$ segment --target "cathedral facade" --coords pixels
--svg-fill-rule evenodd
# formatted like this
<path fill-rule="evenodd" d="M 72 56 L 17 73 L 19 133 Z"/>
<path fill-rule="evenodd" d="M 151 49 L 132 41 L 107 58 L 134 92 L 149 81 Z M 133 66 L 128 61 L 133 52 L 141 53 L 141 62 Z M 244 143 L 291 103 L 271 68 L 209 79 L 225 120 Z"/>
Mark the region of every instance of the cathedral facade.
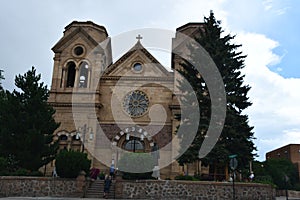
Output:
<path fill-rule="evenodd" d="M 152 153 L 154 148 L 159 154 L 158 164 L 161 170 L 161 178 L 172 178 L 185 170 L 194 173 L 199 172 L 199 163 L 192 164 L 183 169 L 176 161 L 177 148 L 178 144 L 174 139 L 176 128 L 180 122 L 175 119 L 175 115 L 180 113 L 179 101 L 176 96 L 176 80 L 177 74 L 176 69 L 180 68 L 181 58 L 173 53 L 171 61 L 171 70 L 167 70 L 143 45 L 142 37 L 138 34 L 136 43 L 121 57 L 113 63 L 111 40 L 105 28 L 92 22 L 79 22 L 75 21 L 65 27 L 63 36 L 52 49 L 54 53 L 54 63 L 49 103 L 56 109 L 55 120 L 61 124 L 54 134 L 55 140 L 59 140 L 60 149 L 71 149 L 87 153 L 92 162 L 92 166 L 105 172 L 112 163 L 118 168 L 118 161 L 125 152 L 142 153 Z M 172 41 L 172 45 L 181 46 L 176 34 L 179 32 L 194 37 L 201 23 L 190 23 L 178 28 Z"/>

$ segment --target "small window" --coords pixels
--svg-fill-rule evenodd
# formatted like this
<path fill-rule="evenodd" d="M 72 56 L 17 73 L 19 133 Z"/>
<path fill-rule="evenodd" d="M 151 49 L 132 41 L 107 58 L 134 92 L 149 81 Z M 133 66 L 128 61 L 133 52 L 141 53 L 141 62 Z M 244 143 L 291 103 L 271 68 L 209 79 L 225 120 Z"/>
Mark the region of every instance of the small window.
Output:
<path fill-rule="evenodd" d="M 84 52 L 84 50 L 82 46 L 78 46 L 74 48 L 74 54 L 77 56 L 81 56 Z"/>
<path fill-rule="evenodd" d="M 142 64 L 140 63 L 135 63 L 133 66 L 134 71 L 140 72 L 142 69 Z"/>

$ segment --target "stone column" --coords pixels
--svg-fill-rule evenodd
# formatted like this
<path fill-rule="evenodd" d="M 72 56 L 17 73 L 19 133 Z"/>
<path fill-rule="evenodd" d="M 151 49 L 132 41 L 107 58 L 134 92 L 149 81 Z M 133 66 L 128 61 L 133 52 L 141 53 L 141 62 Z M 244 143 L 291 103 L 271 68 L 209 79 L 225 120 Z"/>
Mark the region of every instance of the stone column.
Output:
<path fill-rule="evenodd" d="M 80 77 L 79 72 L 79 68 L 77 65 L 75 68 L 75 77 L 74 88 L 78 88 L 79 82 L 79 75 Z"/>
<path fill-rule="evenodd" d="M 86 173 L 83 171 L 81 171 L 76 179 L 76 192 L 78 192 L 82 193 L 82 197 L 83 197 L 87 186 L 87 182 L 85 177 Z"/>

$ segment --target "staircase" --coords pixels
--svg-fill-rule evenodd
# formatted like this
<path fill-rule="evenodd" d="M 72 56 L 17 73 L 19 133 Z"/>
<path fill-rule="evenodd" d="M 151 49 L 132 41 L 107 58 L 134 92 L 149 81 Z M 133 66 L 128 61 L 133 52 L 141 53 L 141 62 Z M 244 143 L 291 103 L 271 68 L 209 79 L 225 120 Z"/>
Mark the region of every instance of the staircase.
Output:
<path fill-rule="evenodd" d="M 104 180 L 94 180 L 96 181 L 92 182 L 90 186 L 87 190 L 85 196 L 85 198 L 103 198 L 104 188 Z M 115 189 L 115 180 L 113 180 L 110 189 L 110 191 L 107 197 L 109 199 L 114 199 Z"/>

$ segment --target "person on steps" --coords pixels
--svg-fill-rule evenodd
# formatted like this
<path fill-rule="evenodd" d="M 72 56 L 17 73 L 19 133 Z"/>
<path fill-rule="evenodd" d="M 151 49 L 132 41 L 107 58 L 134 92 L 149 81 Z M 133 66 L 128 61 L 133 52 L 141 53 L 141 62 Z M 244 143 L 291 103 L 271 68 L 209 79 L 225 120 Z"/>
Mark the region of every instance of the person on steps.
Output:
<path fill-rule="evenodd" d="M 104 193 L 103 197 L 106 198 L 108 198 L 108 195 L 110 190 L 111 182 L 112 184 L 111 176 L 106 175 L 105 177 L 104 184 Z"/>

